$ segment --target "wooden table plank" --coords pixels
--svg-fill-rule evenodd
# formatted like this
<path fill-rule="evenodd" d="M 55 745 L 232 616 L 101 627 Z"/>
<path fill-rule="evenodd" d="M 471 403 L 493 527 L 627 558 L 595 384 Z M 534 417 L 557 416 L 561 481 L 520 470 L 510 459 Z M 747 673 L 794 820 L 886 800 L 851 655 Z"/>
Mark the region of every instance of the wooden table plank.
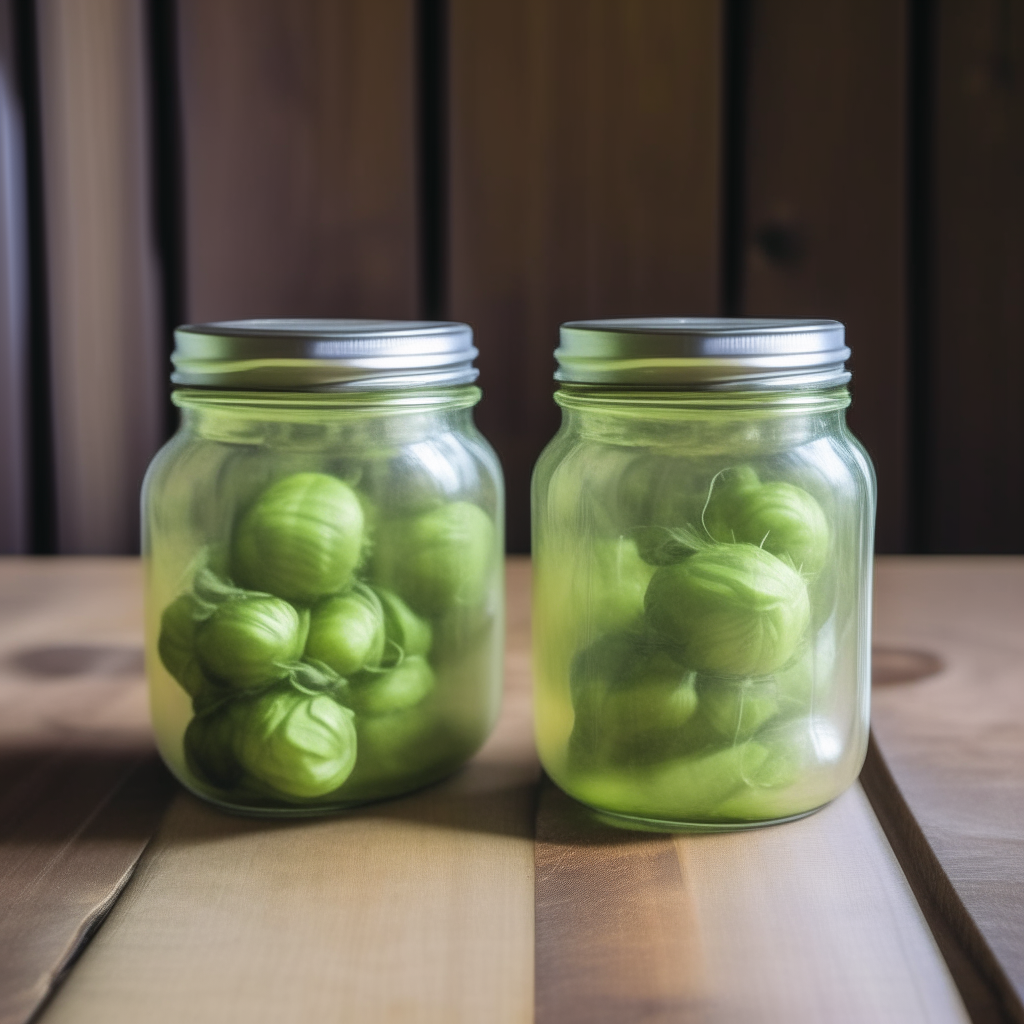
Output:
<path fill-rule="evenodd" d="M 181 793 L 118 904 L 40 1019 L 47 1021 L 280 1020 L 525 1021 L 532 1019 L 534 952 L 532 830 L 537 773 L 530 733 L 527 563 L 511 561 L 507 706 L 496 734 L 470 767 L 447 783 L 411 797 L 322 821 L 267 822 L 225 817 Z M 541 1021 L 964 1021 L 967 1017 L 919 909 L 858 787 L 804 822 L 742 834 L 671 837 L 622 833 L 591 822 L 549 784 L 542 790 L 537 825 L 537 1019 Z M 935 664 L 913 651 L 936 651 L 949 668 L 928 680 L 876 688 L 876 727 L 887 760 L 953 892 L 1009 979 L 1005 948 L 1019 933 L 1021 786 L 1021 636 L 1024 560 L 882 560 L 878 604 L 881 677 L 896 681 Z M 137 564 L 114 560 L 12 560 L 0 567 L 0 755 L 6 768 L 0 793 L 0 856 L 13 865 L 32 846 L 10 837 L 51 842 L 38 808 L 56 808 L 55 779 L 66 806 L 86 811 L 60 819 L 68 837 L 48 852 L 81 851 L 80 865 L 112 871 L 118 843 L 145 842 L 130 830 L 156 805 L 145 780 L 102 803 L 149 747 L 138 667 Z M 82 874 L 73 857 L 38 869 L 14 932 L 29 951 L 49 920 L 35 899 Z M 93 925 L 80 900 L 66 953 Z"/>
<path fill-rule="evenodd" d="M 627 1024 L 631 1021 L 689 1019 L 688 1009 L 699 1009 L 703 974 L 700 958 L 699 933 L 672 840 L 666 836 L 617 830 L 602 824 L 545 779 L 538 806 L 536 858 L 536 1021 L 540 1024 Z"/>
<path fill-rule="evenodd" d="M 848 1024 L 934 1024 L 969 1019 L 911 891 L 858 785 L 814 816 L 782 826 L 734 834 L 658 836 L 622 833 L 597 822 L 548 784 L 539 807 L 537 852 L 537 1024 L 630 1024 L 634 1022 L 795 1022 Z"/>
<path fill-rule="evenodd" d="M 446 783 L 407 798 L 322 820 L 264 821 L 227 817 L 183 794 L 177 798 L 126 892 L 41 1019 L 48 1024 L 203 1022 L 364 1021 L 524 1024 L 533 1018 L 533 819 L 538 772 L 532 743 L 528 665 L 528 569 L 524 559 L 509 564 L 510 628 L 506 704 L 495 735 L 467 768 Z"/>
<path fill-rule="evenodd" d="M 893 840 L 905 869 L 935 928 L 976 1019 L 1024 1021 L 1024 558 L 881 558 L 877 572 L 875 636 L 889 683 L 874 686 L 873 727 L 880 756 L 864 778 L 882 822 L 904 837 Z"/>
<path fill-rule="evenodd" d="M 139 640 L 141 579 L 137 559 L 17 559 L 0 561 L 0 967 L 0 1023 L 19 1024 L 32 1016 L 109 910 L 155 830 L 170 793 L 170 779 L 154 755 L 149 729 Z"/>

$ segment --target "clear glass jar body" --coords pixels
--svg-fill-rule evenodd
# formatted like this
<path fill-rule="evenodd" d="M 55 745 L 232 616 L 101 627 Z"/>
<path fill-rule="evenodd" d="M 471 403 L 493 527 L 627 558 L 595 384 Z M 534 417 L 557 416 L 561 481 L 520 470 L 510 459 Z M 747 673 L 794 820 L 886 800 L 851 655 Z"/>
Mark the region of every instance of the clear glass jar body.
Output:
<path fill-rule="evenodd" d="M 556 394 L 564 424 L 537 462 L 533 483 L 535 731 L 541 760 L 550 777 L 572 797 L 623 824 L 664 829 L 746 828 L 801 816 L 833 799 L 857 777 L 867 748 L 870 680 L 870 609 L 875 486 L 870 460 L 845 425 L 848 390 L 727 393 L 622 390 L 567 384 Z"/>
<path fill-rule="evenodd" d="M 143 487 L 143 554 L 146 571 L 146 657 L 153 723 L 160 754 L 176 777 L 195 794 L 231 811 L 274 816 L 317 814 L 410 791 L 449 775 L 485 741 L 499 713 L 503 646 L 503 486 L 497 457 L 472 422 L 479 389 L 465 386 L 394 392 L 334 393 L 238 392 L 180 389 L 173 396 L 182 413 L 180 430 L 154 458 Z"/>

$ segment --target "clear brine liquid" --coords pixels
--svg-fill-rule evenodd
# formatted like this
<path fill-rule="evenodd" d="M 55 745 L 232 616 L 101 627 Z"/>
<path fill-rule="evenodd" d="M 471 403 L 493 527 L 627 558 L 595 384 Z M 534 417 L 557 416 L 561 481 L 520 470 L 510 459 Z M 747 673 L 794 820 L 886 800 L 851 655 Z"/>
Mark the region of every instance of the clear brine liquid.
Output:
<path fill-rule="evenodd" d="M 642 410 L 622 419 L 585 409 L 567 409 L 567 425 L 541 458 L 534 481 L 534 644 L 536 731 L 540 756 L 547 772 L 568 794 L 602 811 L 650 822 L 724 828 L 788 818 L 814 809 L 840 793 L 858 773 L 866 744 L 871 483 L 863 458 L 840 426 L 839 416 L 743 415 L 708 411 L 644 422 Z"/>

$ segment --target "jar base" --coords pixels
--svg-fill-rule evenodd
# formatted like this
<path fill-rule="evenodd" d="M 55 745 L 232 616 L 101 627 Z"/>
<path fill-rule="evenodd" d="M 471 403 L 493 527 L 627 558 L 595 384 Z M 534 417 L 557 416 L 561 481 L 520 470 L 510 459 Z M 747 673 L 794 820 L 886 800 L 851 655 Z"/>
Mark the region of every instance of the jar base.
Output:
<path fill-rule="evenodd" d="M 282 805 L 261 807 L 245 804 L 237 804 L 211 793 L 202 791 L 176 773 L 172 773 L 187 792 L 217 810 L 235 817 L 262 819 L 302 819 L 331 817 L 359 808 L 381 804 L 411 796 L 445 781 L 453 776 L 465 765 L 463 761 L 453 767 L 446 767 L 444 771 L 429 775 L 412 787 L 393 793 L 339 801 L 330 804 L 286 806 Z"/>
<path fill-rule="evenodd" d="M 575 801 L 592 813 L 601 823 L 625 830 L 661 833 L 677 833 L 681 834 L 733 832 L 750 830 L 793 822 L 809 816 L 820 810 L 825 804 L 787 817 L 750 821 L 686 822 L 663 820 L 630 815 L 604 810 L 579 801 Z"/>

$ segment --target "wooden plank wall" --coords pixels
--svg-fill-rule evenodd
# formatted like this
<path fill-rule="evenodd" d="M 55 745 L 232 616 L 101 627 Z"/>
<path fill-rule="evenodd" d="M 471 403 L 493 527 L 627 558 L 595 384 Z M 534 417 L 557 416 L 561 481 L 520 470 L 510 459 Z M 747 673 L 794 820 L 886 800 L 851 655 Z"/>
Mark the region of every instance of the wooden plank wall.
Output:
<path fill-rule="evenodd" d="M 420 312 L 415 6 L 406 0 L 179 0 L 177 46 L 180 102 L 184 317 L 188 321 L 280 316 L 413 318 Z"/>
<path fill-rule="evenodd" d="M 568 319 L 646 314 L 716 314 L 720 298 L 722 176 L 722 3 L 718 0 L 649 0 L 641 5 L 612 0 L 450 0 L 448 28 L 448 234 L 445 315 L 472 323 L 477 334 L 484 399 L 477 420 L 502 457 L 508 488 L 508 538 L 511 551 L 528 551 L 529 485 L 533 462 L 558 425 L 552 381 L 558 324 Z"/>
<path fill-rule="evenodd" d="M 559 422 L 550 382 L 559 321 L 577 317 L 655 314 L 808 315 L 844 319 L 855 354 L 852 425 L 876 459 L 880 485 L 878 548 L 883 551 L 1024 551 L 1024 410 L 1014 396 L 1024 322 L 1024 209 L 1018 184 L 1024 158 L 1024 13 L 1016 0 L 644 0 L 96 0 L 79 32 L 71 0 L 17 0 L 37 30 L 17 36 L 41 98 L 28 115 L 40 146 L 45 256 L 42 279 L 12 286 L 47 296 L 29 334 L 46 341 L 51 374 L 28 412 L 0 402 L 6 415 L 51 425 L 19 443 L 16 429 L 0 442 L 6 523 L 36 479 L 30 519 L 46 519 L 48 487 L 56 492 L 56 548 L 67 551 L 132 549 L 138 475 L 162 432 L 169 321 L 258 316 L 437 316 L 468 320 L 476 327 L 485 397 L 477 419 L 502 456 L 509 482 L 509 549 L 529 547 L 528 484 L 532 462 Z M 18 333 L 4 329 L 0 357 L 17 375 Z M 14 166 L 0 162 L 0 193 L 18 178 L 17 152 Z M 18 239 L 0 215 L 0 257 Z M 4 525 L 4 550 L 25 545 Z M 27 446 L 35 472 L 16 461 Z M 14 59 L 0 46 L 0 73 Z"/>

